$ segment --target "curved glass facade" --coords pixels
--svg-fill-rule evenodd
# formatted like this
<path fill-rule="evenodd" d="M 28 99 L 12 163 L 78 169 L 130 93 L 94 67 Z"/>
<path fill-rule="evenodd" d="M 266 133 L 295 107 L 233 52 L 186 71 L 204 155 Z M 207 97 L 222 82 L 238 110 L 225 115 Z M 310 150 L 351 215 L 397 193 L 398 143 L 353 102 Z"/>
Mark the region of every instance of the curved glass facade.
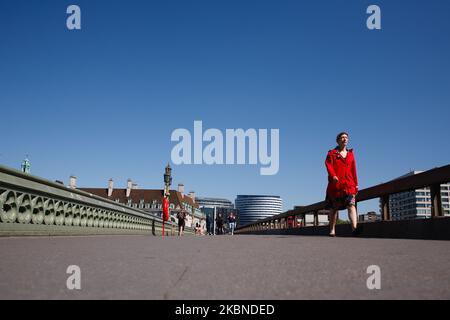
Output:
<path fill-rule="evenodd" d="M 238 195 L 235 201 L 235 205 L 238 212 L 238 222 L 240 226 L 252 223 L 258 220 L 282 213 L 282 200 L 280 196 L 258 195 Z"/>

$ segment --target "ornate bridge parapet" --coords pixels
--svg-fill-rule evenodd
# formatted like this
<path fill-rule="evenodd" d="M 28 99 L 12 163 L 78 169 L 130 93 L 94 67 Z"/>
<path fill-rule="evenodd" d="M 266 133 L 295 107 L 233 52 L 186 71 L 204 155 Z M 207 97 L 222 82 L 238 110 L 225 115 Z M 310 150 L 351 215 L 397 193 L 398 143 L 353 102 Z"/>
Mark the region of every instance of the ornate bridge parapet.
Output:
<path fill-rule="evenodd" d="M 60 184 L 43 179 L 8 168 L 0 166 L 0 235 L 88 235 L 111 234 L 135 234 L 162 235 L 162 219 L 137 209 L 129 207 L 76 189 L 72 189 Z M 176 235 L 176 225 L 166 221 L 165 231 L 166 235 Z M 186 233 L 193 233 L 193 231 L 187 228 Z"/>

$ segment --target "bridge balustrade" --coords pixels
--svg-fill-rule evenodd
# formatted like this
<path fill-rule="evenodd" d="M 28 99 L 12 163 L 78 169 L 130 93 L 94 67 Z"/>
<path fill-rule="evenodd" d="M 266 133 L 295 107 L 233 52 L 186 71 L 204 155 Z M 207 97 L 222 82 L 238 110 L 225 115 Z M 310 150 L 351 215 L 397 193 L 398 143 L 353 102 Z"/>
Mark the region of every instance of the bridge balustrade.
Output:
<path fill-rule="evenodd" d="M 382 221 L 391 221 L 391 216 L 389 208 L 389 196 L 398 193 L 429 187 L 431 198 L 431 218 L 436 219 L 444 216 L 440 189 L 440 185 L 450 182 L 450 165 L 436 168 L 417 174 L 400 178 L 361 190 L 357 193 L 356 201 L 359 202 L 380 198 L 382 212 L 381 217 Z M 307 214 L 312 214 L 314 218 L 313 226 L 318 226 L 319 222 L 318 215 L 328 215 L 325 201 L 320 202 L 305 206 L 298 206 L 281 214 L 266 218 L 244 226 L 240 226 L 236 229 L 236 233 L 246 233 L 252 231 L 259 231 L 275 229 L 285 229 L 292 228 L 288 221 L 293 218 L 295 222 L 301 219 L 302 223 L 296 227 L 300 228 L 305 226 L 305 219 Z M 269 224 L 269 228 L 262 227 Z"/>
<path fill-rule="evenodd" d="M 144 211 L 126 206 L 77 189 L 71 189 L 61 184 L 50 181 L 15 170 L 0 166 L 0 235 L 80 235 L 89 234 L 93 235 L 102 234 L 143 234 L 162 235 L 162 219 Z M 175 223 L 165 222 L 165 235 L 176 235 L 177 231 Z M 185 233 L 193 234 L 195 230 L 186 227 Z"/>

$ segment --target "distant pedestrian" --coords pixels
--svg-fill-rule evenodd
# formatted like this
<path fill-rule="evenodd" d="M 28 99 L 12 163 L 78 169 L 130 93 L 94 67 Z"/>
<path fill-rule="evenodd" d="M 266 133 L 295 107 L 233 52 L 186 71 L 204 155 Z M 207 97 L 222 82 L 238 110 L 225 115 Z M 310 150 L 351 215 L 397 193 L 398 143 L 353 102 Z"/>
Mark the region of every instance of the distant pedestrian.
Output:
<path fill-rule="evenodd" d="M 353 149 L 347 149 L 349 139 L 349 135 L 345 132 L 340 132 L 336 139 L 338 146 L 328 152 L 325 163 L 328 174 L 328 183 L 326 195 L 326 199 L 327 207 L 330 211 L 329 217 L 330 231 L 330 236 L 334 237 L 336 225 L 339 210 L 347 209 L 349 217 L 351 221 L 353 235 L 359 234 L 360 230 L 357 225 L 356 195 L 358 192 L 358 185 L 356 165 Z"/>
<path fill-rule="evenodd" d="M 182 236 L 184 233 L 185 224 L 186 214 L 184 211 L 180 211 L 177 213 L 178 225 L 178 236 Z"/>
<path fill-rule="evenodd" d="M 231 211 L 228 217 L 229 227 L 229 231 L 231 235 L 234 235 L 234 230 L 236 226 L 236 217 L 234 213 L 232 212 Z"/>
<path fill-rule="evenodd" d="M 223 218 L 221 213 L 219 213 L 216 219 L 217 229 L 217 234 L 221 235 L 222 233 L 223 235 L 223 222 L 224 224 Z"/>

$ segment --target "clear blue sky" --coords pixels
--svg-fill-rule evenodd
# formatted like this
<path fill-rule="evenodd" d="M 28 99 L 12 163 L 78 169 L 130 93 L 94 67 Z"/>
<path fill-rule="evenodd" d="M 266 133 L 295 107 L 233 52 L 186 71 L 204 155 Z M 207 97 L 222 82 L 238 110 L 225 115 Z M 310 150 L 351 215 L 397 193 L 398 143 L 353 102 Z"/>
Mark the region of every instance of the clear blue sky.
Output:
<path fill-rule="evenodd" d="M 171 131 L 178 128 L 193 129 L 193 120 L 202 120 L 205 128 L 280 128 L 280 172 L 274 176 L 259 176 L 259 166 L 174 166 L 174 184 L 184 182 L 187 191 L 195 190 L 198 195 L 224 197 L 234 200 L 237 194 L 274 194 L 283 197 L 285 210 L 296 204 L 310 204 L 324 199 L 326 184 L 324 161 L 327 150 L 335 146 L 335 134 L 346 129 L 356 153 L 361 188 L 387 181 L 412 169 L 423 170 L 449 164 L 450 74 L 450 0 L 393 1 L 274 1 L 187 0 L 179 1 L 102 1 L 96 0 L 12 1 L 0 0 L 0 85 L 1 135 L 0 164 L 17 168 L 26 154 L 30 155 L 33 174 L 53 180 L 58 179 L 67 182 L 69 175 L 76 174 L 79 186 L 106 187 L 108 178 L 114 178 L 117 187 L 125 187 L 127 177 L 146 188 L 161 188 L 163 170 L 174 144 L 170 140 Z M 69 31 L 66 27 L 66 7 L 71 4 L 80 5 L 82 13 L 82 31 Z M 382 31 L 369 31 L 366 27 L 366 8 L 371 4 L 380 5 L 382 12 Z M 360 206 L 361 211 L 377 208 L 376 201 Z"/>

